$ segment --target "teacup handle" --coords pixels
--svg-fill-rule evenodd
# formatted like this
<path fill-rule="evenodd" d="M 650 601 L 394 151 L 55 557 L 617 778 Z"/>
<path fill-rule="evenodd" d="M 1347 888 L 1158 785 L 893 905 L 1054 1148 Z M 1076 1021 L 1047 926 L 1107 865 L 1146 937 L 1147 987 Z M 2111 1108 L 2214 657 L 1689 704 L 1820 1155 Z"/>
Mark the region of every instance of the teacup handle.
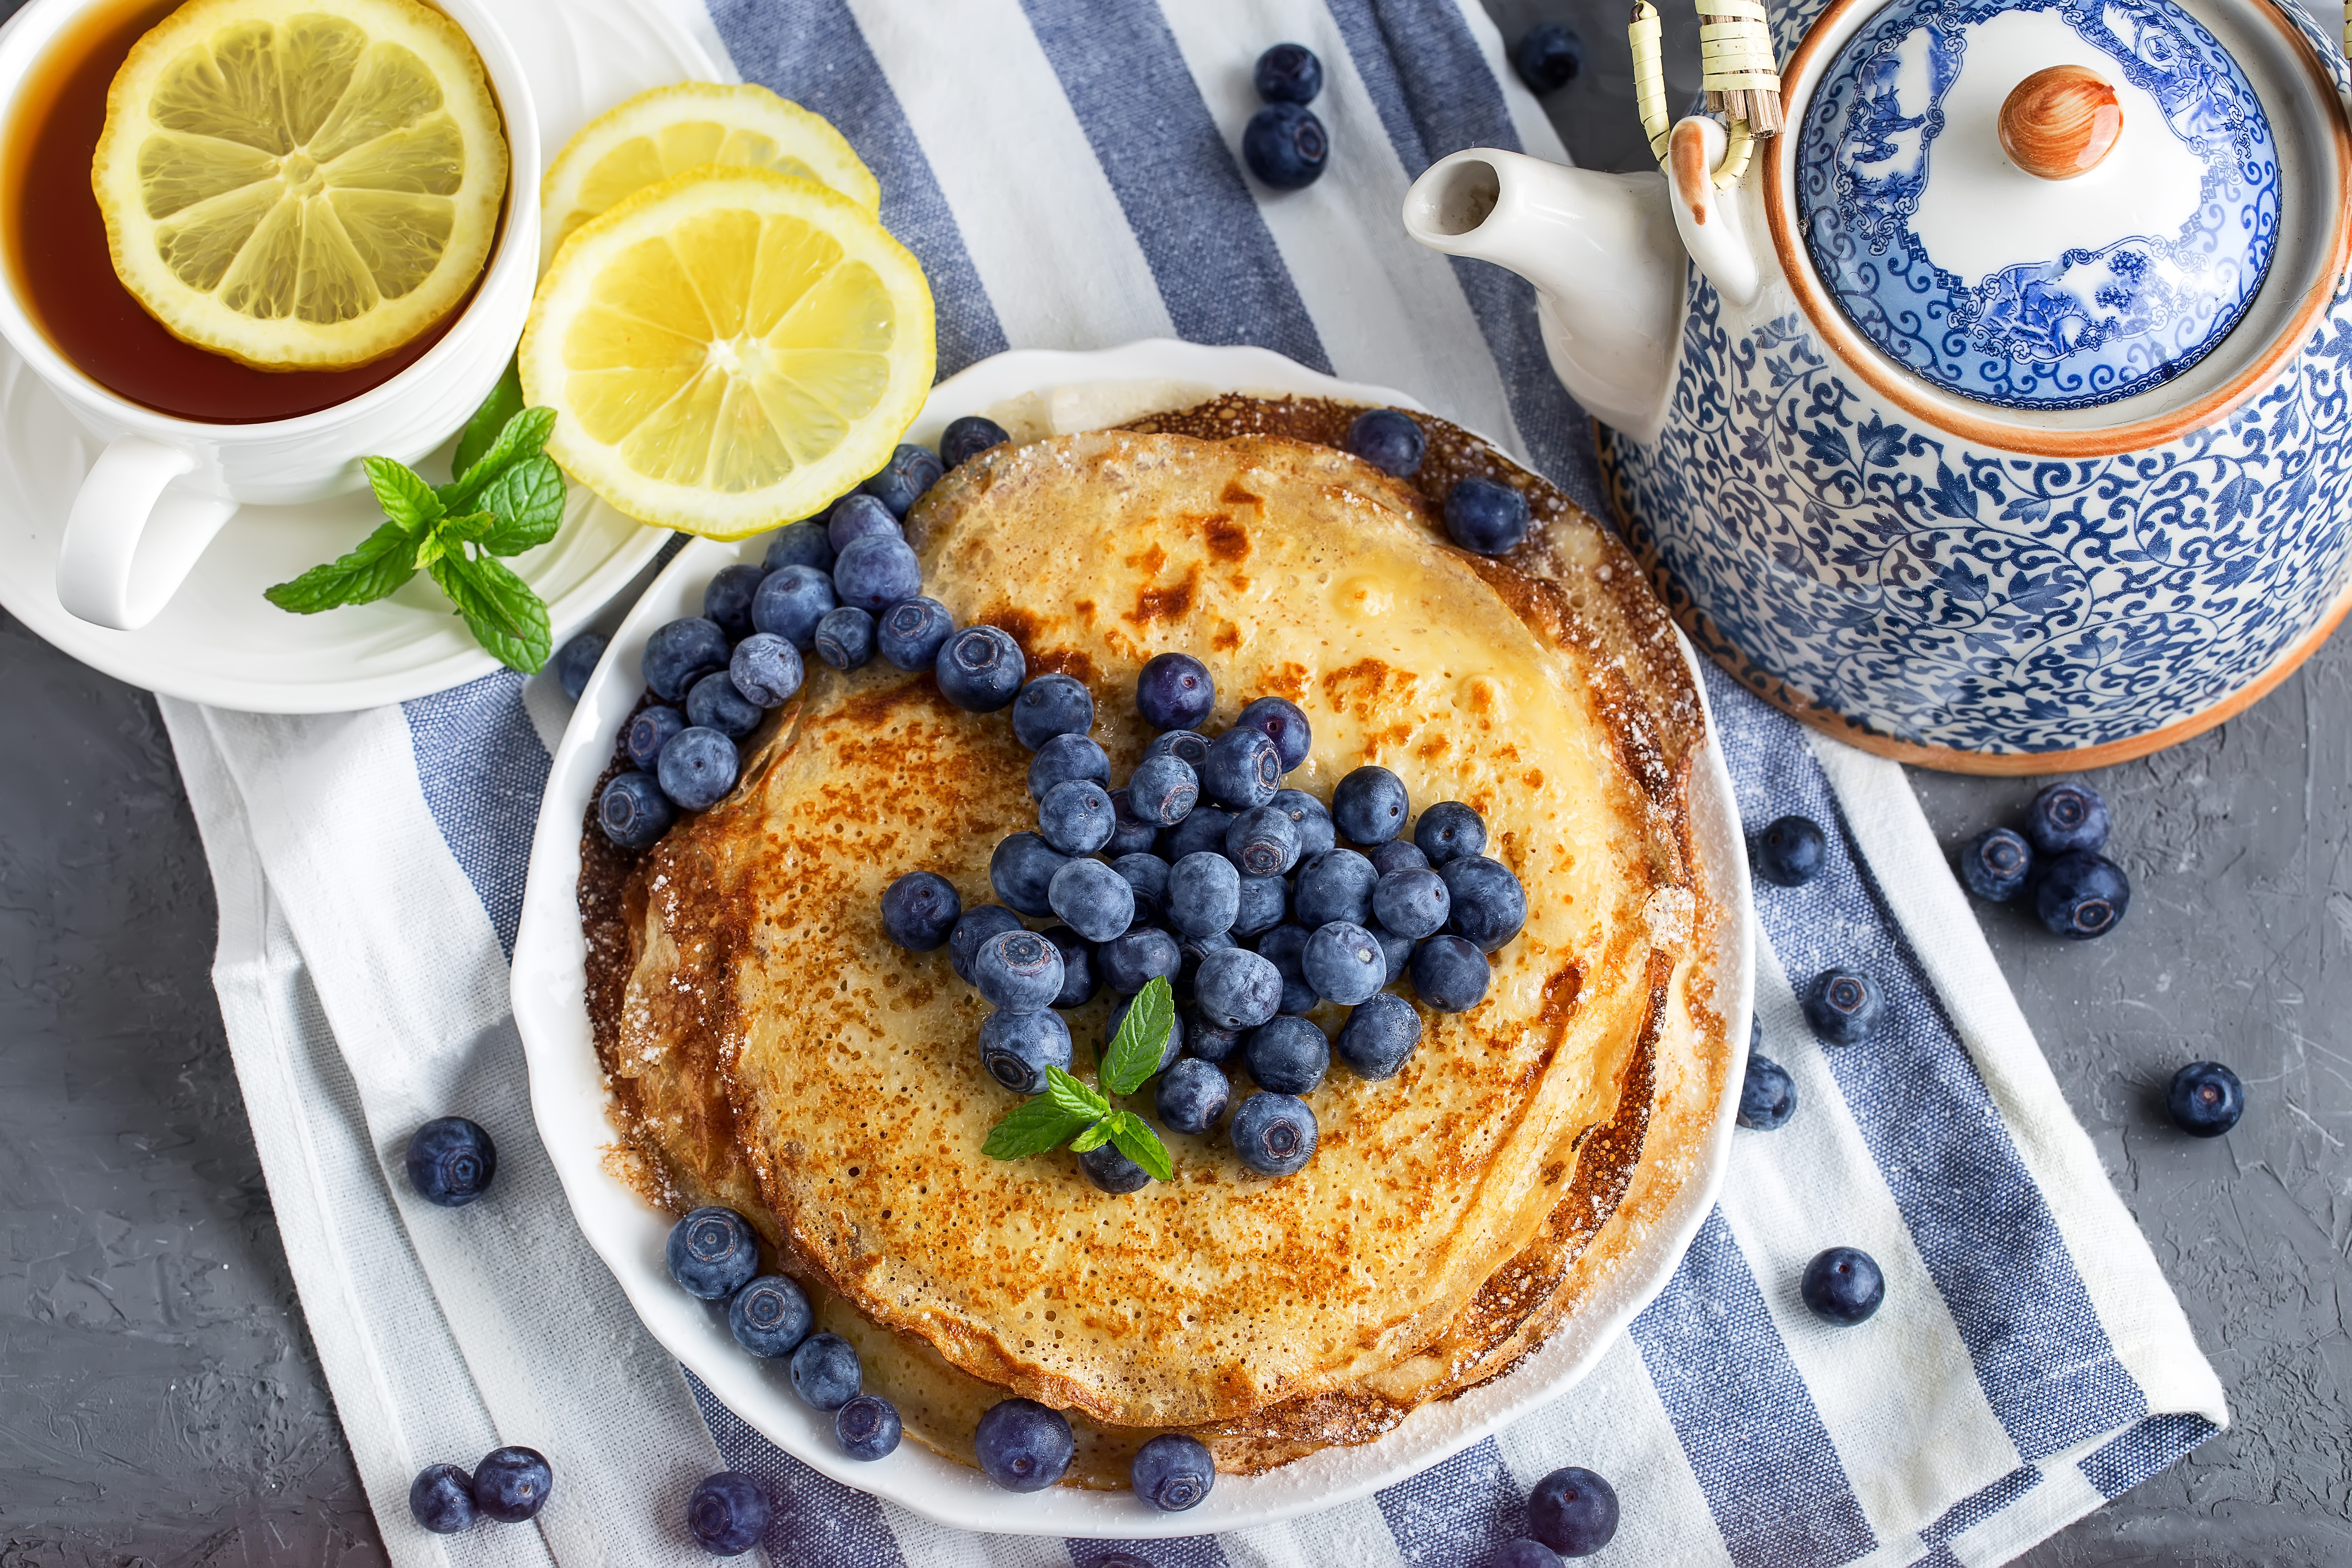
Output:
<path fill-rule="evenodd" d="M 201 494 L 172 483 L 197 468 L 197 458 L 184 449 L 136 435 L 122 435 L 110 444 L 86 476 L 69 513 L 57 569 L 56 588 L 61 606 L 83 620 L 115 629 L 135 630 L 154 618 L 181 586 L 199 556 L 238 506 L 234 500 Z"/>

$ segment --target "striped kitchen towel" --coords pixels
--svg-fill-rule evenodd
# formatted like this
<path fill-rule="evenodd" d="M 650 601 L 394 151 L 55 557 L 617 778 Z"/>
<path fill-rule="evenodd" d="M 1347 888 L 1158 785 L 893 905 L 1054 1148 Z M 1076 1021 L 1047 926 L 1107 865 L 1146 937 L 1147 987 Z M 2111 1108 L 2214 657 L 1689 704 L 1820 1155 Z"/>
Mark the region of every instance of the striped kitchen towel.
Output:
<path fill-rule="evenodd" d="M 1257 1532 L 1146 1544 L 959 1535 L 827 1480 L 781 1453 L 687 1379 L 642 1331 L 571 1221 L 533 1128 L 505 989 L 532 825 L 564 707 L 551 680 L 499 676 L 397 708 L 328 718 L 270 718 L 163 705 L 221 893 L 217 987 L 294 1276 L 393 1561 L 634 1565 L 701 1561 L 678 1526 L 684 1492 L 723 1461 L 764 1478 L 781 1506 L 766 1545 L 772 1562 L 821 1568 L 948 1563 L 1096 1565 L 1120 1550 L 1155 1564 L 1481 1564 L 1520 1527 L 1526 1488 L 1558 1465 L 1586 1464 L 1615 1481 L 1624 1524 L 1602 1561 L 1650 1564 L 1997 1563 L 2176 1460 L 2227 1420 L 2222 1395 L 2152 1257 L 2072 1117 L 1897 767 L 1810 733 L 1719 678 L 1709 688 L 1746 822 L 1801 811 L 1830 831 L 1829 868 L 1803 889 L 1759 886 L 1761 1047 L 1794 1075 L 1801 1110 L 1780 1131 L 1738 1133 L 1724 1196 L 1670 1283 L 1585 1384 L 1554 1405 L 1372 1499 Z M 1467 0 L 719 0 L 702 22 L 739 70 L 833 119 L 880 176 L 886 221 L 922 258 L 938 297 L 941 374 L 1007 347 L 1088 348 L 1155 335 L 1266 346 L 1349 380 L 1403 387 L 1599 504 L 1586 422 L 1546 369 L 1528 288 L 1508 275 L 1412 247 L 1395 219 L 1408 181 L 1436 156 L 1475 144 L 1562 155 L 1538 108 L 1502 69 L 1500 38 Z M 1254 56 L 1278 38 L 1308 43 L 1325 60 L 1332 167 L 1307 191 L 1270 196 L 1237 163 Z M 505 1440 L 547 1450 L 560 1479 L 537 1529 L 478 1531 L 454 1549 L 409 1521 L 406 1483 L 425 1463 L 467 1459 Z M 415 1201 L 397 1168 L 410 1130 L 456 1104 L 489 1126 L 502 1152 L 499 1193 L 458 1217 Z M 1803 1024 L 1791 988 L 1836 963 L 1867 964 L 1889 984 L 1890 1024 L 1869 1049 L 1824 1051 Z M 1826 1329 L 1796 1299 L 1804 1260 L 1832 1243 L 1865 1247 L 1887 1273 L 1886 1305 L 1865 1329 Z"/>

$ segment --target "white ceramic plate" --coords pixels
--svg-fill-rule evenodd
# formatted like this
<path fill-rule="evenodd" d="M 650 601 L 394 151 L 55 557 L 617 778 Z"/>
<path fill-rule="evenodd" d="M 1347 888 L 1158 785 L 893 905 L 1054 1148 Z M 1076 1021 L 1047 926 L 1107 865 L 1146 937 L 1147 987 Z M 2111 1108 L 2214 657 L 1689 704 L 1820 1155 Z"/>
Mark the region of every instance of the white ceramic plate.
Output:
<path fill-rule="evenodd" d="M 1737 999 L 1728 1020 L 1736 1053 L 1713 1139 L 1668 1212 L 1584 1308 L 1511 1374 L 1452 1400 L 1426 1405 L 1375 1444 L 1328 1450 L 1260 1477 L 1222 1479 L 1203 1504 L 1184 1513 L 1158 1514 L 1129 1495 L 1063 1489 L 1016 1496 L 910 1441 L 881 1463 L 855 1462 L 840 1453 L 829 1425 L 732 1341 L 723 1315 L 678 1289 L 666 1272 L 665 1244 L 672 1221 L 607 1172 L 604 1153 L 615 1138 L 584 1002 L 585 947 L 576 905 L 579 837 L 593 784 L 611 756 L 614 737 L 643 689 L 638 663 L 648 633 L 670 619 L 698 613 L 705 584 L 722 565 L 760 559 L 764 542 L 724 544 L 697 539 L 668 564 L 621 625 L 557 748 L 535 839 L 511 975 L 514 1008 L 530 1066 L 535 1120 L 579 1222 L 655 1336 L 737 1414 L 779 1446 L 828 1476 L 952 1527 L 992 1532 L 1142 1538 L 1183 1536 L 1248 1528 L 1350 1501 L 1427 1468 L 1568 1389 L 1593 1366 L 1622 1327 L 1663 1288 L 1712 1205 L 1727 1157 L 1749 1025 L 1753 917 L 1737 807 L 1719 747 L 1709 746 L 1694 787 L 1694 821 L 1714 888 L 1727 908 L 1716 994 Z M 936 388 L 913 438 L 933 442 L 950 418 L 986 411 L 1023 435 L 1110 424 L 1227 390 L 1314 395 L 1418 407 L 1396 392 L 1340 383 L 1262 349 L 1204 347 L 1160 340 L 1090 353 L 1013 352 L 978 363 Z"/>
<path fill-rule="evenodd" d="M 276 610 L 261 590 L 346 551 L 382 521 L 365 491 L 304 507 L 244 508 L 230 521 L 160 616 L 136 632 L 107 629 L 73 617 L 58 605 L 53 589 L 60 534 L 73 498 L 100 448 L 10 349 L 0 343 L 0 605 L 63 652 L 121 679 L 162 693 L 247 711 L 338 712 L 408 700 L 467 681 L 499 668 L 422 574 L 386 601 L 302 617 Z M 635 92 L 678 79 L 730 78 L 705 47 L 648 0 L 486 0 L 529 71 L 543 147 L 557 150 L 582 123 Z M 511 563 L 548 604 L 557 645 L 581 627 L 651 560 L 670 535 L 627 519 L 575 484 L 564 526 L 555 540 Z M 445 469 L 451 445 L 425 461 L 428 475 Z"/>

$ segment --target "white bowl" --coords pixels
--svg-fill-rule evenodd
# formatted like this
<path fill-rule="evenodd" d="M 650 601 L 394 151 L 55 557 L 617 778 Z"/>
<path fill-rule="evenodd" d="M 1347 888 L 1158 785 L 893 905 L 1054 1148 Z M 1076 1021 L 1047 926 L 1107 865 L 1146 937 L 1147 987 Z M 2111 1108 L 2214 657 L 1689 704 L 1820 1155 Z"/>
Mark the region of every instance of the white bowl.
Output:
<path fill-rule="evenodd" d="M 1129 1494 L 1060 1488 L 1016 1496 L 910 1441 L 881 1463 L 854 1461 L 839 1451 L 828 1420 L 801 1404 L 735 1344 L 720 1315 L 677 1289 L 666 1272 L 665 1243 L 673 1221 L 607 1171 L 604 1154 L 616 1138 L 585 1005 L 585 948 L 576 903 L 580 836 L 594 783 L 610 759 L 614 735 L 642 691 L 638 663 L 648 632 L 675 617 L 698 614 L 704 586 L 721 566 L 759 559 L 763 544 L 694 541 L 671 562 L 624 621 L 583 695 L 554 758 L 535 838 L 512 969 L 513 1005 L 530 1067 L 535 1120 L 579 1222 L 653 1334 L 734 1412 L 783 1449 L 831 1478 L 949 1526 L 984 1532 L 1157 1539 L 1251 1528 L 1354 1500 L 1435 1464 L 1570 1388 L 1595 1364 L 1617 1333 L 1664 1285 L 1711 1206 L 1727 1163 L 1749 1025 L 1754 931 L 1743 837 L 1719 745 L 1709 745 L 1693 781 L 1694 828 L 1725 917 L 1715 994 L 1732 999 L 1727 1024 L 1736 1050 L 1712 1137 L 1668 1208 L 1579 1311 L 1510 1374 L 1453 1399 L 1426 1405 L 1376 1443 L 1326 1450 L 1262 1476 L 1222 1478 L 1205 1502 L 1184 1513 L 1159 1514 Z M 912 436 L 933 442 L 947 420 L 978 411 L 1051 419 L 1056 430 L 1121 422 L 1149 409 L 1181 406 L 1220 391 L 1290 393 L 1418 407 L 1393 391 L 1338 382 L 1266 351 L 1152 341 L 1095 353 L 1013 352 L 979 363 L 936 388 Z"/>

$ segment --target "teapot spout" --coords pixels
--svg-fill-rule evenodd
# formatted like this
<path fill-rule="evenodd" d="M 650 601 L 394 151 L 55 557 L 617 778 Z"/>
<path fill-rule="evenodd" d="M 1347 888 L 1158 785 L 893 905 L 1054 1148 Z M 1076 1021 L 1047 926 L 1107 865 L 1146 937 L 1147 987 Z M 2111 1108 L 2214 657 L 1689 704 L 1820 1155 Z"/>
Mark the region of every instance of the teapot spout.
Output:
<path fill-rule="evenodd" d="M 1406 193 L 1402 216 L 1409 236 L 1435 251 L 1496 263 L 1527 279 L 1538 289 L 1544 339 L 1555 373 L 1590 413 L 1638 440 L 1654 441 L 1664 424 L 1684 305 L 1684 251 L 1664 179 L 1655 174 L 1614 174 L 1571 169 L 1511 152 L 1475 148 L 1451 155 L 1427 169 Z"/>

